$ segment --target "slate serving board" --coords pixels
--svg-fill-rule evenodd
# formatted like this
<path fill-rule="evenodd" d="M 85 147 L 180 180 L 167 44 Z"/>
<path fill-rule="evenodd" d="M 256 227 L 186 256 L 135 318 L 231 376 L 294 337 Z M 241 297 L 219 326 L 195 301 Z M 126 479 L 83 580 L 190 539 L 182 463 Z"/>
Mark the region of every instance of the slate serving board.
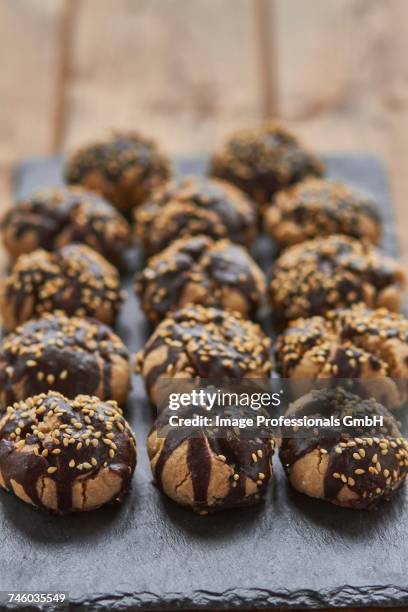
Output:
<path fill-rule="evenodd" d="M 152 420 L 152 408 L 145 398 L 140 379 L 135 376 L 126 414 L 136 433 L 138 445 L 138 462 L 132 492 L 121 507 L 111 506 L 88 514 L 59 518 L 35 510 L 5 492 L 0 492 L 0 590 L 68 591 L 71 610 L 110 610 L 229 609 L 318 608 L 356 606 L 408 606 L 407 553 L 408 549 L 407 492 L 402 492 L 391 502 L 370 513 L 341 509 L 300 495 L 288 487 L 279 462 L 275 456 L 275 479 L 266 502 L 258 508 L 231 511 L 205 517 L 198 516 L 163 497 L 153 486 L 145 446 L 145 439 Z M 384 247 L 390 254 L 397 254 L 395 228 L 385 173 L 381 163 L 372 157 L 335 155 L 327 157 L 328 175 L 348 181 L 375 195 L 385 223 Z M 29 160 L 21 165 L 16 172 L 15 196 L 21 197 L 38 187 L 61 182 L 61 158 Z M 139 349 L 148 333 L 148 326 L 131 292 L 116 328 L 131 350 Z M 202 173 L 205 168 L 205 159 L 175 160 L 176 171 L 186 173 Z M 273 255 L 264 239 L 255 249 L 265 266 Z M 141 265 L 141 257 L 136 255 L 134 263 Z"/>

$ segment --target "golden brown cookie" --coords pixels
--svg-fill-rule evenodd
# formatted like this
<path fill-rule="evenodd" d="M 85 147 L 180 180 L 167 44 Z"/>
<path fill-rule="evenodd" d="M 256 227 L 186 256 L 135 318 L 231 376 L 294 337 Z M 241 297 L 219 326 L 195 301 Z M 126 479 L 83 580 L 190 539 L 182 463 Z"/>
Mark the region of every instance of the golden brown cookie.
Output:
<path fill-rule="evenodd" d="M 168 413 L 164 410 L 156 421 L 148 437 L 147 446 L 154 479 L 159 489 L 180 505 L 189 506 L 201 514 L 236 507 L 247 506 L 261 501 L 265 494 L 273 472 L 272 461 L 274 450 L 274 438 L 272 432 L 263 429 L 251 438 L 245 430 L 234 427 L 223 428 L 222 435 L 216 427 L 198 427 L 168 428 Z M 242 416 L 238 408 L 223 411 L 223 417 Z M 179 416 L 183 416 L 184 412 L 180 411 Z"/>
<path fill-rule="evenodd" d="M 260 326 L 243 318 L 240 314 L 197 305 L 186 307 L 174 313 L 160 323 L 137 358 L 137 366 L 143 376 L 146 389 L 153 402 L 157 401 L 158 385 L 161 380 L 198 378 L 218 380 L 226 379 L 265 378 L 270 374 L 272 367 L 270 359 L 270 340 L 265 335 Z"/>
<path fill-rule="evenodd" d="M 229 181 L 250 195 L 258 204 L 262 206 L 270 202 L 277 191 L 302 180 L 307 176 L 322 176 L 324 169 L 322 163 L 299 142 L 297 138 L 277 121 L 271 121 L 257 128 L 239 130 L 229 138 L 220 151 L 214 155 L 210 167 L 210 175 Z"/>
<path fill-rule="evenodd" d="M 275 349 L 276 367 L 281 376 L 292 379 L 297 387 L 317 379 L 330 381 L 334 378 L 347 379 L 359 379 L 375 397 L 386 404 L 387 408 L 396 408 L 408 400 L 408 320 L 402 315 L 390 312 L 385 309 L 372 310 L 361 304 L 348 309 L 341 309 L 329 312 L 326 318 L 317 316 L 292 322 L 285 332 L 277 338 Z"/>
<path fill-rule="evenodd" d="M 121 211 L 128 214 L 133 207 L 138 206 L 148 198 L 153 190 L 163 182 L 169 179 L 171 174 L 169 160 L 158 148 L 155 142 L 135 132 L 114 133 L 108 140 L 91 144 L 80 149 L 69 158 L 65 171 L 65 176 L 68 183 L 75 184 L 80 184 L 103 195 Z"/>
<path fill-rule="evenodd" d="M 136 444 L 134 435 L 115 402 L 104 402 L 96 397 L 81 394 L 71 401 L 56 392 L 50 391 L 47 395 L 43 394 L 28 398 L 9 407 L 0 421 L 0 486 L 15 493 L 23 501 L 59 514 L 92 510 L 114 500 L 121 501 L 129 489 L 136 462 Z"/>
<path fill-rule="evenodd" d="M 264 223 L 266 230 L 274 239 L 281 249 L 311 239 L 336 234 L 342 234 L 359 239 L 364 239 L 373 244 L 377 244 L 381 236 L 381 220 L 373 202 L 366 197 L 351 189 L 343 183 L 315 178 L 308 178 L 288 189 L 278 193 L 273 201 L 264 211 Z"/>
<path fill-rule="evenodd" d="M 145 252 L 150 255 L 160 252 L 175 240 L 182 237 L 203 234 L 215 239 L 225 238 L 248 247 L 257 236 L 257 215 L 255 204 L 244 194 L 235 187 L 224 181 L 202 177 L 186 177 L 169 183 L 154 193 L 151 200 L 143 206 L 135 210 L 136 235 L 143 245 Z"/>
<path fill-rule="evenodd" d="M 355 303 L 364 302 L 371 307 L 386 307 L 393 311 L 399 311 L 402 293 L 406 279 L 402 266 L 396 261 L 370 245 L 342 235 L 334 235 L 324 238 L 319 238 L 296 245 L 285 250 L 272 267 L 269 284 L 270 302 L 278 325 L 297 318 L 323 314 L 336 307 L 346 307 Z"/>
<path fill-rule="evenodd" d="M 39 249 L 29 254 L 20 255 L 10 273 L 2 282 L 0 289 L 0 310 L 5 327 L 10 330 L 31 318 L 40 316 L 46 312 L 60 310 L 69 315 L 90 316 L 108 324 L 113 323 L 123 300 L 123 294 L 120 290 L 120 281 L 118 271 L 98 253 L 85 245 L 72 244 L 52 253 Z"/>
<path fill-rule="evenodd" d="M 28 321 L 6 337 L 0 349 L 0 402 L 3 407 L 30 396 L 45 392 L 51 389 L 59 392 L 70 398 L 80 394 L 95 395 L 104 400 L 116 400 L 120 405 L 126 401 L 130 383 L 129 358 L 128 351 L 119 337 L 107 326 L 93 319 L 74 317 L 68 317 L 63 314 L 45 314 L 40 319 Z"/>
<path fill-rule="evenodd" d="M 29 198 L 17 203 L 4 215 L 0 227 L 5 247 L 13 258 L 25 253 L 29 253 L 38 248 L 52 251 L 74 242 L 86 244 L 102 254 L 109 261 L 117 265 L 121 265 L 124 252 L 130 243 L 130 230 L 127 221 L 116 209 L 100 196 L 76 186 L 49 188 L 36 192 Z"/>
<path fill-rule="evenodd" d="M 387 409 L 373 399 L 363 399 L 340 389 L 315 391 L 298 399 L 287 411 L 286 416 L 298 419 L 305 417 L 314 418 L 338 419 L 342 425 L 338 427 L 303 427 L 301 432 L 297 426 L 285 428 L 282 433 L 280 448 L 280 457 L 290 482 L 295 489 L 309 496 L 325 500 L 340 506 L 356 509 L 369 509 L 374 507 L 382 500 L 389 500 L 404 483 L 408 469 L 408 442 L 402 435 L 397 422 Z M 379 433 L 381 427 L 362 424 L 365 418 L 379 417 L 383 419 L 383 431 Z M 361 419 L 348 426 L 343 425 L 345 419 Z"/>
<path fill-rule="evenodd" d="M 254 317 L 265 300 L 266 285 L 263 273 L 245 249 L 227 240 L 215 240 L 203 235 L 178 239 L 163 251 L 149 259 L 145 268 L 136 278 L 136 290 L 141 300 L 142 306 L 149 319 L 155 323 L 162 319 L 169 312 L 189 304 L 200 304 L 239 312 L 245 317 Z"/>

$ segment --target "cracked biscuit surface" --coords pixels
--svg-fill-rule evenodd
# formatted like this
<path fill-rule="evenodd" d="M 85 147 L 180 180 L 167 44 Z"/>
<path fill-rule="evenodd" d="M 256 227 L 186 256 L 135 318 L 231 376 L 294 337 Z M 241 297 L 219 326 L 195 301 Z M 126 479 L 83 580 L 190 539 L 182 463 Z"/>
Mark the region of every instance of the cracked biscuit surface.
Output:
<path fill-rule="evenodd" d="M 381 220 L 373 202 L 339 182 L 315 178 L 309 178 L 286 190 L 279 192 L 273 201 L 264 211 L 264 223 L 266 230 L 274 239 L 281 249 L 313 238 L 336 234 L 342 234 L 359 239 L 364 239 L 373 244 L 378 244 L 381 236 Z"/>
<path fill-rule="evenodd" d="M 113 324 L 123 300 L 123 293 L 120 289 L 120 280 L 118 271 L 97 252 L 85 245 L 71 244 L 51 253 L 41 249 L 20 256 L 0 286 L 0 309 L 5 327 L 10 330 L 29 319 L 40 316 L 45 313 L 60 310 L 68 315 L 89 316 L 108 324 Z"/>
<path fill-rule="evenodd" d="M 283 430 L 280 445 L 280 457 L 290 482 L 295 489 L 309 496 L 325 500 L 340 506 L 356 509 L 369 509 L 374 507 L 382 500 L 389 500 L 404 483 L 408 469 L 408 442 L 402 435 L 397 422 L 384 406 L 372 399 L 364 399 L 340 389 L 314 391 L 300 398 L 288 408 L 286 416 L 293 418 L 336 418 L 343 422 L 344 417 L 356 419 L 379 417 L 383 418 L 383 426 L 360 426 L 357 420 L 352 426 L 330 427 L 305 427 L 301 430 L 287 427 Z"/>
<path fill-rule="evenodd" d="M 171 173 L 169 160 L 158 148 L 155 142 L 135 132 L 114 133 L 110 138 L 105 141 L 93 143 L 80 149 L 72 154 L 67 163 L 65 170 L 65 177 L 68 183 L 75 184 L 80 184 L 103 195 L 121 211 L 128 214 L 134 206 L 138 206 L 148 198 L 154 189 L 169 178 Z"/>
<path fill-rule="evenodd" d="M 324 169 L 322 163 L 299 142 L 297 138 L 277 121 L 271 121 L 260 127 L 240 130 L 229 138 L 222 149 L 213 156 L 210 166 L 210 175 L 229 181 L 250 195 L 262 207 L 271 201 L 277 191 L 298 182 L 308 176 L 322 176 Z"/>
<path fill-rule="evenodd" d="M 136 237 L 142 242 L 145 252 L 150 255 L 160 252 L 176 239 L 183 237 L 204 234 L 214 239 L 227 238 L 236 243 L 248 246 L 255 240 L 257 233 L 257 214 L 254 203 L 242 192 L 226 181 L 201 177 L 185 177 L 166 184 L 160 189 L 156 190 L 149 202 L 135 210 Z"/>
<path fill-rule="evenodd" d="M 94 395 L 104 400 L 116 400 L 120 405 L 126 401 L 130 384 L 129 356 L 126 347 L 118 336 L 107 326 L 93 319 L 74 317 L 68 317 L 63 314 L 45 314 L 40 319 L 28 321 L 6 337 L 0 349 L 0 402 L 3 407 L 30 396 L 45 392 L 51 389 L 59 392 L 70 398 L 80 394 Z"/>
<path fill-rule="evenodd" d="M 274 449 L 274 438 L 272 432 L 266 429 L 260 429 L 253 435 L 236 427 L 223 428 L 222 433 L 212 426 L 204 427 L 167 428 L 169 414 L 164 410 L 157 419 L 148 437 L 147 445 L 153 476 L 159 489 L 179 504 L 192 507 L 196 511 L 202 514 L 219 510 L 250 505 L 262 501 L 273 473 L 272 460 Z M 235 408 L 223 409 L 222 416 L 243 417 L 242 409 Z M 247 410 L 248 414 L 253 417 L 253 411 Z M 192 415 L 187 409 L 186 414 Z"/>
<path fill-rule="evenodd" d="M 286 249 L 273 265 L 269 276 L 269 295 L 274 317 L 279 326 L 297 318 L 324 314 L 335 307 L 346 307 L 359 302 L 364 302 L 370 307 L 386 307 L 394 312 L 400 309 L 401 295 L 406 283 L 406 277 L 402 266 L 394 259 L 385 255 L 370 245 L 342 235 L 333 235 L 328 237 L 311 240 Z"/>
<path fill-rule="evenodd" d="M 334 378 L 359 380 L 378 399 L 385 403 L 388 408 L 398 408 L 408 400 L 408 319 L 403 315 L 390 312 L 385 308 L 373 310 L 368 308 L 362 303 L 347 309 L 340 309 L 329 312 L 325 318 L 319 316 L 293 321 L 284 333 L 278 337 L 275 346 L 276 368 L 280 375 L 293 381 L 296 388 L 301 388 L 302 384 L 318 379 L 329 382 Z"/>
<path fill-rule="evenodd" d="M 220 380 L 226 379 L 265 378 L 270 375 L 272 368 L 270 357 L 270 342 L 259 325 L 245 319 L 238 313 L 233 313 L 214 308 L 196 305 L 183 308 L 162 321 L 158 326 L 142 350 L 137 356 L 137 367 L 144 379 L 146 390 L 153 402 L 157 401 L 159 382 L 171 379 L 192 379 L 196 378 Z"/>
<path fill-rule="evenodd" d="M 259 309 L 264 305 L 266 285 L 263 273 L 244 248 L 227 240 L 215 241 L 206 236 L 201 235 L 177 240 L 159 254 L 150 258 L 145 268 L 136 278 L 136 290 L 141 300 L 142 306 L 149 319 L 154 323 L 160 320 L 168 313 L 191 303 L 200 304 L 240 312 L 243 316 L 254 317 Z"/>
<path fill-rule="evenodd" d="M 0 421 L 0 486 L 15 493 L 23 501 L 59 514 L 92 510 L 114 500 L 121 501 L 129 489 L 136 462 L 136 444 L 134 435 L 115 402 L 104 402 L 94 396 L 80 395 L 70 400 L 56 392 L 51 392 L 31 397 L 9 407 Z"/>
<path fill-rule="evenodd" d="M 4 244 L 11 256 L 15 258 L 24 253 L 30 253 L 39 247 L 51 252 L 73 242 L 86 244 L 102 254 L 107 260 L 121 266 L 123 253 L 130 243 L 130 230 L 127 222 L 119 212 L 99 195 L 75 186 L 50 188 L 35 192 L 31 197 L 19 202 L 2 217 L 1 230 Z"/>

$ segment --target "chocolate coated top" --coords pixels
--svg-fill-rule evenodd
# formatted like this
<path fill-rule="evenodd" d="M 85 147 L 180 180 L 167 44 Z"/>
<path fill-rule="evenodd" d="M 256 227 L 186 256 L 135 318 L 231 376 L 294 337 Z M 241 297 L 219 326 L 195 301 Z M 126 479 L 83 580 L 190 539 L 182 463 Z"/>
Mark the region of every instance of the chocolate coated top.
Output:
<path fill-rule="evenodd" d="M 3 408 L 17 401 L 35 394 L 46 392 L 51 388 L 70 398 L 80 394 L 99 395 L 104 399 L 112 399 L 112 360 L 117 359 L 123 360 L 123 367 L 128 368 L 128 351 L 118 336 L 107 326 L 95 320 L 75 317 L 68 317 L 62 314 L 45 314 L 41 319 L 29 321 L 16 329 L 15 333 L 6 336 L 0 350 L 0 398 Z"/>
<path fill-rule="evenodd" d="M 243 248 L 227 240 L 215 241 L 206 236 L 200 235 L 194 237 L 177 240 L 161 253 L 149 259 L 145 268 L 136 278 L 136 289 L 141 299 L 145 310 L 152 321 L 159 321 L 171 310 L 177 307 L 182 297 L 191 296 L 191 302 L 212 306 L 228 308 L 228 296 L 224 296 L 229 289 L 239 293 L 243 302 L 247 307 L 247 314 L 253 317 L 263 301 L 265 286 L 262 272 Z"/>
<path fill-rule="evenodd" d="M 408 471 L 408 442 L 402 435 L 395 418 L 380 404 L 373 399 L 364 400 L 341 389 L 334 390 L 315 391 L 297 401 L 289 411 L 292 418 L 307 416 L 342 419 L 346 416 L 357 418 L 380 416 L 384 419 L 382 428 L 369 426 L 309 428 L 309 436 L 304 428 L 301 434 L 294 435 L 294 428 L 285 428 L 282 432 L 280 457 L 287 472 L 289 472 L 294 463 L 307 454 L 317 449 L 330 458 L 324 482 L 324 494 L 326 499 L 333 501 L 345 484 L 359 497 L 353 501 L 353 508 L 364 508 L 374 506 L 380 497 L 388 499 L 402 483 Z"/>
<path fill-rule="evenodd" d="M 210 174 L 231 182 L 249 194 L 261 205 L 271 201 L 273 197 L 278 190 L 293 184 L 308 176 L 321 176 L 324 170 L 320 161 L 302 146 L 296 137 L 276 121 L 272 121 L 258 128 L 240 130 L 233 134 L 225 144 L 223 149 L 213 157 L 210 168 Z"/>
<path fill-rule="evenodd" d="M 98 398 L 82 395 L 73 400 L 68 400 L 58 393 L 51 392 L 29 398 L 9 408 L 6 414 L 0 422 L 0 460 L 1 472 L 7 488 L 11 489 L 11 479 L 19 484 L 36 505 L 43 506 L 38 483 L 42 477 L 51 479 L 56 484 L 57 500 L 57 512 L 63 514 L 72 511 L 72 487 L 78 477 L 92 479 L 103 469 L 109 469 L 120 476 L 123 482 L 119 498 L 128 490 L 136 462 L 135 440 L 132 431 L 118 409 L 115 402 L 101 402 Z"/>

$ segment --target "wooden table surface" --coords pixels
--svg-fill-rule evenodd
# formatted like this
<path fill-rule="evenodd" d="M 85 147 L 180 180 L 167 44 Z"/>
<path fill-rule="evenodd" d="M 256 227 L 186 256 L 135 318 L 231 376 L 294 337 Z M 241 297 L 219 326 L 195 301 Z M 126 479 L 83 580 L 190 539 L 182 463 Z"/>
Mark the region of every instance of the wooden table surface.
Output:
<path fill-rule="evenodd" d="M 396 208 L 403 259 L 408 264 L 408 179 L 408 0 L 0 0 L 0 211 L 10 205 L 12 166 L 24 156 L 68 151 L 78 145 L 105 135 L 113 128 L 134 128 L 156 137 L 170 154 L 209 153 L 234 128 L 255 124 L 270 116 L 281 116 L 312 147 L 321 152 L 369 151 L 382 157 L 388 168 Z"/>

